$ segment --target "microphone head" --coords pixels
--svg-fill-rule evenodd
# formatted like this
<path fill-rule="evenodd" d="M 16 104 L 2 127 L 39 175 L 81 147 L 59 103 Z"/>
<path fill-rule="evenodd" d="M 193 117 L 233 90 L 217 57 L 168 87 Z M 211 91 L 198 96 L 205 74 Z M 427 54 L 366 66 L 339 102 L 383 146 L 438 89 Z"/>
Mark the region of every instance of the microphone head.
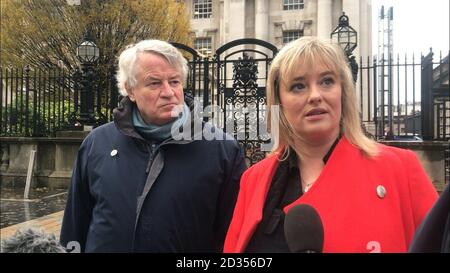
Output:
<path fill-rule="evenodd" d="M 53 234 L 47 234 L 41 230 L 32 228 L 27 229 L 19 230 L 12 236 L 1 241 L 1 252 L 6 253 L 66 253 L 65 247 L 61 246 L 59 242 Z"/>
<path fill-rule="evenodd" d="M 317 252 L 322 252 L 323 246 L 324 234 L 323 225 L 320 217 L 316 210 L 312 206 L 304 204 L 299 204 L 289 209 L 289 210 L 285 218 L 284 225 L 285 236 L 288 246 L 292 253 Z"/>

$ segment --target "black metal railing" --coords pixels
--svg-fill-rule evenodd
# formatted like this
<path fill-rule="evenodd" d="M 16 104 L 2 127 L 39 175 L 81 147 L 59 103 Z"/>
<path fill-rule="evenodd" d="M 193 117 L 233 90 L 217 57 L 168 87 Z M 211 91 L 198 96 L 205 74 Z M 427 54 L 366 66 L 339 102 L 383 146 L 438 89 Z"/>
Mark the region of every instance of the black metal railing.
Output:
<path fill-rule="evenodd" d="M 445 184 L 448 185 L 446 184 L 450 183 L 450 148 L 447 148 L 445 151 L 444 159 L 445 161 L 445 171 L 444 169 L 445 175 Z"/>
<path fill-rule="evenodd" d="M 359 77 L 358 81 L 361 116 L 366 131 L 376 139 L 401 139 L 450 140 L 450 116 L 448 56 L 443 59 L 441 54 L 438 61 L 433 61 L 433 55 L 431 51 L 427 56 L 423 56 L 419 59 L 414 54 L 409 56 L 383 56 L 371 58 L 360 59 Z"/>
<path fill-rule="evenodd" d="M 33 70 L 28 67 L 24 68 L 2 68 L 0 74 L 1 81 L 0 100 L 0 127 L 2 136 L 45 136 L 59 128 L 64 121 L 68 118 L 70 111 L 74 107 L 73 92 L 66 92 L 73 88 L 74 81 L 71 82 L 66 72 L 58 69 L 45 71 L 41 70 Z"/>
<path fill-rule="evenodd" d="M 450 140 L 449 60 L 448 56 L 443 59 L 441 54 L 437 61 L 433 61 L 433 52 L 425 56 L 394 56 L 360 59 L 357 87 L 362 120 L 367 133 L 377 139 L 403 138 L 433 140 Z M 84 75 L 78 71 L 67 71 L 60 69 L 44 70 L 26 67 L 22 68 L 3 67 L 0 71 L 0 136 L 54 136 L 56 131 L 78 125 L 77 119 L 80 114 L 82 92 L 86 92 Z M 259 110 L 256 119 L 264 118 L 265 100 L 265 84 L 268 68 L 273 57 L 276 53 L 276 47 L 262 41 L 251 39 L 243 39 L 230 42 L 217 50 L 213 58 L 203 58 L 192 48 L 178 44 L 174 44 L 188 54 L 190 69 L 187 84 L 185 90 L 201 101 L 204 106 L 215 105 L 223 109 L 220 127 L 225 128 L 229 115 L 226 110 L 228 106 L 248 108 L 247 104 L 256 105 Z M 111 121 L 113 109 L 119 104 L 113 66 L 105 75 L 96 74 L 94 82 L 90 82 L 96 121 L 96 125 Z M 246 131 L 254 131 L 247 124 L 253 117 L 246 114 L 243 118 Z M 250 84 L 240 78 L 239 73 L 244 73 L 242 77 L 249 80 Z M 254 69 L 258 73 L 255 77 L 250 75 Z M 240 80 L 241 85 L 236 85 L 236 80 Z"/>
<path fill-rule="evenodd" d="M 26 137 L 37 136 L 55 136 L 56 131 L 75 127 L 79 124 L 77 120 L 80 112 L 80 92 L 83 92 L 82 83 L 83 76 L 79 71 L 69 72 L 58 68 L 47 70 L 37 69 L 28 67 L 18 68 L 6 67 L 0 69 L 0 136 L 22 136 Z M 101 77 L 91 83 L 92 91 L 95 95 L 93 99 L 98 125 L 111 120 L 112 109 L 117 105 L 117 92 L 113 76 L 108 75 Z"/>

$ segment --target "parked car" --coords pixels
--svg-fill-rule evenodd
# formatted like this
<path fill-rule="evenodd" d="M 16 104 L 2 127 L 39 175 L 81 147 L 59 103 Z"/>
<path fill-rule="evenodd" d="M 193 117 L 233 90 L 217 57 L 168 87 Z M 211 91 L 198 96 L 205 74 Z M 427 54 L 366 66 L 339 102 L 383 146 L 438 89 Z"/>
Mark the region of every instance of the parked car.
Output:
<path fill-rule="evenodd" d="M 420 137 L 416 135 L 402 135 L 398 136 L 394 136 L 393 140 L 396 141 L 422 141 L 424 140 Z"/>

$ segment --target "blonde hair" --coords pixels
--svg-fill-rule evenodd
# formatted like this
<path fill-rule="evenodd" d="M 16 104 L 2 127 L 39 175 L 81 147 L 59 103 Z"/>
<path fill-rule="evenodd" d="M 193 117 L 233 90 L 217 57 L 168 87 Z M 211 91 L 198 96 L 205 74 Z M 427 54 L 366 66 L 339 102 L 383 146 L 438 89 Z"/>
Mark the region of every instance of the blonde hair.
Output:
<path fill-rule="evenodd" d="M 340 133 L 346 137 L 348 141 L 361 150 L 363 154 L 369 157 L 375 157 L 378 153 L 377 143 L 364 134 L 361 125 L 359 113 L 357 109 L 355 93 L 356 92 L 350 68 L 345 55 L 341 48 L 333 44 L 329 41 L 323 40 L 316 37 L 309 36 L 307 37 L 302 37 L 288 44 L 282 48 L 273 60 L 270 68 L 267 82 L 268 118 L 270 122 L 273 110 L 277 109 L 279 117 L 278 121 L 279 131 L 279 135 L 272 135 L 275 143 L 271 153 L 282 154 L 281 160 L 287 158 L 291 148 L 298 153 L 295 148 L 294 141 L 298 136 L 291 125 L 286 118 L 280 105 L 280 86 L 281 82 L 286 83 L 290 81 L 299 64 L 311 67 L 321 63 L 336 72 L 340 79 L 342 86 L 341 106 L 342 108 L 340 124 Z M 280 106 L 272 108 L 272 106 Z"/>

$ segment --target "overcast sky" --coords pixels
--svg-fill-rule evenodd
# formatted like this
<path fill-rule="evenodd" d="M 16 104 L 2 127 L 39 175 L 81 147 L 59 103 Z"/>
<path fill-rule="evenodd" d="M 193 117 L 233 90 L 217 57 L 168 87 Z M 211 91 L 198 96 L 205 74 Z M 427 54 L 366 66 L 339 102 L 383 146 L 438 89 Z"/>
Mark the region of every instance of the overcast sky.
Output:
<path fill-rule="evenodd" d="M 399 53 L 402 55 L 406 52 L 409 56 L 412 52 L 418 53 L 422 52 L 427 55 L 431 46 L 436 55 L 441 49 L 443 57 L 448 54 L 450 40 L 449 35 L 449 0 L 373 0 L 373 40 L 373 53 L 376 54 L 378 50 L 377 37 L 379 8 L 384 4 L 386 13 L 388 8 L 392 6 L 394 10 L 393 17 L 394 54 Z"/>

